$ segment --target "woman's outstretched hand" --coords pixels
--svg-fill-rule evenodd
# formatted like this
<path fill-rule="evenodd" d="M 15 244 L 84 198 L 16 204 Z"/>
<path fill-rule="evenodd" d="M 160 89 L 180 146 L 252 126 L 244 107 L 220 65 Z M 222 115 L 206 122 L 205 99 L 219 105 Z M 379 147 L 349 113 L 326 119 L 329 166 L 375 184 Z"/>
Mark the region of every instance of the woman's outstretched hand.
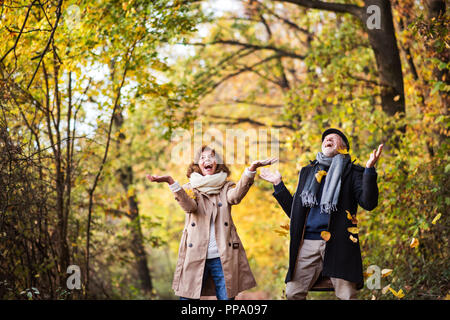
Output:
<path fill-rule="evenodd" d="M 262 160 L 257 160 L 252 162 L 249 168 L 250 171 L 256 171 L 257 168 L 264 166 L 270 165 L 274 163 L 279 160 L 276 158 L 268 158 L 270 159 Z"/>
<path fill-rule="evenodd" d="M 164 182 L 169 183 L 167 184 L 171 185 L 175 182 L 172 177 L 168 175 L 160 176 L 147 174 L 146 176 L 151 182 L 155 182 L 159 183 Z"/>
<path fill-rule="evenodd" d="M 279 171 L 272 172 L 270 169 L 266 168 L 262 168 L 260 173 L 259 176 L 263 179 L 267 181 L 272 183 L 273 185 L 277 185 L 281 182 L 282 178 L 282 177 Z"/>

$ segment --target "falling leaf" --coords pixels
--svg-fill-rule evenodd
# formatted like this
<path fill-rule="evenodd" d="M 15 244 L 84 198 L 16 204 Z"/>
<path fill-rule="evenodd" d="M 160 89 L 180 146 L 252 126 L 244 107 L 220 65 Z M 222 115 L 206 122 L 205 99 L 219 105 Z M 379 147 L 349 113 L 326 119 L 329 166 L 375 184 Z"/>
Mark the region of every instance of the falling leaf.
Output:
<path fill-rule="evenodd" d="M 386 294 L 387 292 L 390 288 L 390 284 L 389 284 L 382 289 L 382 294 Z"/>
<path fill-rule="evenodd" d="M 351 215 L 349 211 L 347 209 L 346 211 L 347 215 L 347 219 L 351 220 L 352 222 L 352 224 L 357 224 L 358 222 L 357 218 L 356 220 L 356 215 Z"/>
<path fill-rule="evenodd" d="M 337 152 L 341 154 L 348 154 L 348 150 L 346 149 L 338 149 Z"/>
<path fill-rule="evenodd" d="M 404 297 L 406 295 L 402 292 L 404 291 L 401 289 L 397 292 L 393 289 L 389 287 L 388 290 L 392 292 L 391 293 L 395 296 L 400 299 Z"/>
<path fill-rule="evenodd" d="M 315 175 L 315 177 L 319 184 L 320 182 L 321 184 L 321 181 L 323 177 L 324 176 L 328 173 L 327 172 L 323 170 L 318 171 Z"/>
<path fill-rule="evenodd" d="M 349 232 L 353 234 L 358 234 L 359 231 L 358 227 L 351 227 L 347 228 L 348 231 Z"/>
<path fill-rule="evenodd" d="M 193 190 L 191 189 L 185 189 L 186 194 L 191 198 L 195 200 L 196 198 L 196 197 Z"/>
<path fill-rule="evenodd" d="M 439 213 L 439 215 L 438 213 L 432 221 L 432 223 L 434 226 L 439 219 L 440 219 L 441 215 L 441 213 Z"/>
<path fill-rule="evenodd" d="M 347 209 L 346 211 L 347 215 L 347 219 L 352 220 L 353 218 L 349 211 Z"/>
<path fill-rule="evenodd" d="M 390 269 L 383 269 L 381 272 L 381 276 L 384 277 L 385 277 L 389 276 L 392 272 L 394 270 Z"/>
<path fill-rule="evenodd" d="M 416 238 L 412 238 L 410 245 L 411 248 L 414 248 L 418 246 L 419 244 L 419 240 Z"/>
<path fill-rule="evenodd" d="M 288 232 L 287 232 L 283 230 L 274 230 L 275 232 L 281 236 L 285 237 L 288 236 Z"/>
<path fill-rule="evenodd" d="M 400 99 L 400 95 L 398 95 L 394 97 L 393 100 L 395 101 L 399 101 Z"/>
<path fill-rule="evenodd" d="M 327 231 L 322 231 L 321 234 L 322 239 L 326 240 L 324 241 L 329 241 L 329 240 L 331 237 L 331 233 Z"/>
<path fill-rule="evenodd" d="M 349 236 L 350 240 L 354 243 L 357 243 L 358 241 L 359 240 L 351 235 Z"/>

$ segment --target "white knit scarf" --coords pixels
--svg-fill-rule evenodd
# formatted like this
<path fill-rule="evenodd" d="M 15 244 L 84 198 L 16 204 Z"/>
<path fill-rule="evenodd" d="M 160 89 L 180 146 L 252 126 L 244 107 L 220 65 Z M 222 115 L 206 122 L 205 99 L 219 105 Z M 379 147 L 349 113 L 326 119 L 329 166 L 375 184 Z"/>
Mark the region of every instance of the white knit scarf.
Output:
<path fill-rule="evenodd" d="M 209 175 L 204 176 L 196 172 L 191 173 L 190 179 L 190 183 L 191 187 L 196 189 L 201 192 L 208 194 L 218 194 L 222 188 L 226 181 L 227 175 L 225 172 L 221 171 L 221 172 L 215 174 Z"/>

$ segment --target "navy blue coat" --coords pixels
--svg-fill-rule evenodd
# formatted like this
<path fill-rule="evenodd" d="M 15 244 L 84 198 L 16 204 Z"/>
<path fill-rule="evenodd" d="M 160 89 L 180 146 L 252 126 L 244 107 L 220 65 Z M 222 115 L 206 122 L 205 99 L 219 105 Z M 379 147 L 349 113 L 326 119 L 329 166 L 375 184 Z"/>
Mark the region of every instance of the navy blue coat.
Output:
<path fill-rule="evenodd" d="M 373 210 L 378 204 L 377 174 L 366 173 L 364 168 L 349 161 L 344 169 L 341 181 L 341 190 L 336 211 L 330 214 L 327 232 L 331 232 L 331 238 L 326 244 L 322 273 L 322 277 L 332 277 L 339 278 L 356 283 L 358 290 L 362 288 L 364 283 L 363 276 L 362 261 L 358 235 L 352 234 L 358 241 L 355 243 L 349 239 L 350 234 L 347 228 L 356 226 L 347 217 L 346 209 L 352 214 L 356 216 L 358 204 L 366 210 Z M 303 206 L 300 195 L 302 191 L 309 173 L 319 163 L 315 160 L 301 169 L 296 192 L 293 197 L 286 187 L 273 194 L 287 215 L 290 219 L 290 233 L 289 266 L 285 282 L 289 282 L 293 277 L 299 249 L 303 240 L 305 223 L 310 208 Z"/>

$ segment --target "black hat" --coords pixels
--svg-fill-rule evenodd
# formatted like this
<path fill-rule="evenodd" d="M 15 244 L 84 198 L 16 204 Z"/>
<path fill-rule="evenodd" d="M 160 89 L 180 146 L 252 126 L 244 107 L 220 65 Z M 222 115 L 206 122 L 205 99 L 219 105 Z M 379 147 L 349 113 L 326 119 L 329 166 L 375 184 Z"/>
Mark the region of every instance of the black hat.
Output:
<path fill-rule="evenodd" d="M 326 130 L 325 130 L 322 135 L 322 142 L 323 142 L 326 136 L 334 133 L 339 135 L 343 140 L 347 147 L 347 152 L 350 148 L 350 145 L 348 140 L 346 136 L 339 130 L 334 128 L 330 128 Z"/>

